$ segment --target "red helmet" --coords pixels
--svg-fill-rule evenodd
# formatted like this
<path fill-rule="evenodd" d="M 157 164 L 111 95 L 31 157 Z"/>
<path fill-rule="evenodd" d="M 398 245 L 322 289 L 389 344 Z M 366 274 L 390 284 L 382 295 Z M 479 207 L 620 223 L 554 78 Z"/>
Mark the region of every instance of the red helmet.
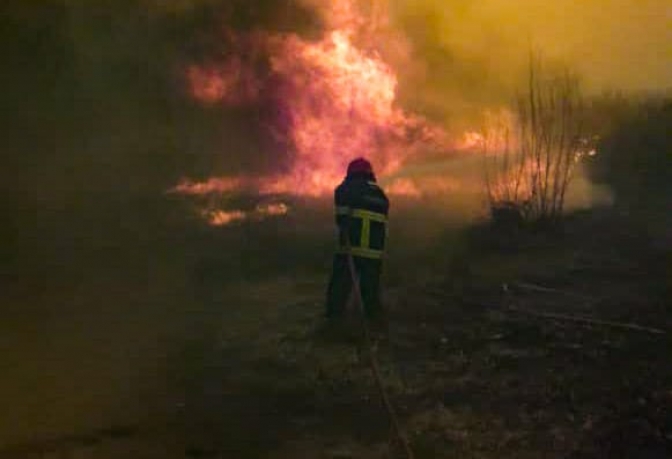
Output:
<path fill-rule="evenodd" d="M 367 160 L 360 157 L 350 162 L 347 169 L 347 173 L 348 175 L 360 173 L 366 173 L 373 174 L 373 169 L 371 163 Z"/>

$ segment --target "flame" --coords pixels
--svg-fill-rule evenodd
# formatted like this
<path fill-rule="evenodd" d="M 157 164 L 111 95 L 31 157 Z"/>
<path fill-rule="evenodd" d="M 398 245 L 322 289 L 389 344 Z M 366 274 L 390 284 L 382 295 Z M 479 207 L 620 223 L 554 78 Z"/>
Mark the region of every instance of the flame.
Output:
<path fill-rule="evenodd" d="M 221 177 L 217 178 L 211 178 L 203 182 L 195 182 L 188 179 L 183 179 L 174 187 L 167 191 L 170 193 L 175 193 L 194 196 L 212 194 L 216 193 L 223 194 L 229 192 L 240 190 L 246 181 L 241 177 Z"/>
<path fill-rule="evenodd" d="M 450 150 L 460 146 L 451 144 L 443 129 L 416 115 L 404 112 L 396 102 L 398 82 L 395 72 L 374 49 L 365 49 L 361 44 L 365 32 L 371 33 L 371 24 L 352 0 L 337 0 L 326 6 L 318 1 L 327 29 L 319 40 L 311 41 L 291 33 L 266 34 L 258 32 L 244 36 L 228 35 L 229 47 L 233 50 L 226 62 L 195 64 L 188 67 L 186 74 L 192 97 L 206 104 L 238 105 L 248 103 L 276 104 L 274 111 L 280 114 L 271 127 L 273 133 L 290 151 L 291 163 L 286 174 L 255 179 L 255 185 L 259 191 L 317 196 L 329 194 L 341 179 L 347 163 L 356 156 L 364 156 L 371 160 L 379 177 L 387 176 L 399 170 L 407 160 L 424 151 Z M 200 193 L 209 190 L 229 191 L 229 187 L 237 178 L 207 180 L 204 184 L 184 183 L 181 189 L 187 193 Z M 268 75 L 260 75 L 253 64 L 259 55 L 267 55 Z M 376 19 L 376 23 L 384 23 L 385 17 Z M 378 8 L 374 15 L 382 16 Z"/>
<path fill-rule="evenodd" d="M 400 178 L 393 180 L 385 186 L 386 194 L 393 195 L 411 197 L 415 198 L 420 197 L 422 193 L 420 189 L 416 183 L 412 180 L 408 178 Z"/>
<path fill-rule="evenodd" d="M 274 203 L 270 204 L 257 205 L 256 209 L 256 213 L 260 216 L 280 216 L 285 215 L 289 212 L 289 208 L 286 204 L 282 203 Z"/>
<path fill-rule="evenodd" d="M 462 189 L 472 189 L 475 184 L 439 175 L 424 176 L 420 179 L 405 177 L 400 173 L 405 165 L 420 160 L 426 152 L 433 155 L 459 151 L 468 152 L 483 151 L 488 144 L 491 151 L 504 148 L 501 139 L 492 146 L 487 132 L 472 130 L 453 138 L 441 127 L 416 114 L 402 110 L 397 101 L 398 79 L 394 70 L 372 45 L 377 42 L 375 26 L 389 23 L 389 19 L 376 0 L 371 18 L 367 18 L 353 0 L 334 0 L 327 5 L 319 0 L 308 0 L 319 6 L 326 29 L 318 40 L 308 40 L 296 34 L 255 32 L 247 35 L 227 34 L 228 46 L 232 51 L 226 61 L 194 64 L 186 68 L 186 78 L 193 98 L 202 103 L 232 106 L 261 103 L 269 106 L 269 111 L 277 114 L 276 119 L 270 121 L 270 131 L 289 154 L 289 163 L 285 173 L 262 177 L 249 175 L 213 178 L 200 182 L 184 179 L 170 191 L 195 196 L 253 191 L 260 195 L 294 195 L 316 197 L 329 195 L 342 178 L 348 162 L 359 155 L 369 158 L 387 193 L 414 198 L 449 193 Z M 266 206 L 252 212 L 215 210 L 205 213 L 211 224 L 222 225 L 246 219 L 284 215 L 289 209 L 283 204 Z M 265 65 L 255 65 L 262 55 Z M 259 67 L 267 69 L 260 75 Z M 500 121 L 485 120 L 495 124 Z"/>
<path fill-rule="evenodd" d="M 253 211 L 246 211 L 238 209 L 234 210 L 212 209 L 202 210 L 198 213 L 212 226 L 226 226 L 237 222 L 241 222 L 247 220 L 252 220 L 259 221 L 271 217 L 277 217 L 289 214 L 289 207 L 284 203 L 267 203 L 257 205 Z"/>
<path fill-rule="evenodd" d="M 485 137 L 483 133 L 475 131 L 468 131 L 463 134 L 462 138 L 458 144 L 458 149 L 463 150 L 476 150 L 481 151 L 483 147 L 485 141 Z"/>
<path fill-rule="evenodd" d="M 290 103 L 289 107 L 294 127 L 289 135 L 296 152 L 294 173 L 310 186 L 324 187 L 327 192 L 336 184 L 349 159 L 355 156 L 366 156 L 375 161 L 381 173 L 390 172 L 399 163 L 387 161 L 391 157 L 377 144 L 379 139 L 399 137 L 405 121 L 403 113 L 394 106 L 397 81 L 393 71 L 376 56 L 367 56 L 353 46 L 350 36 L 344 31 L 333 31 L 317 44 L 311 44 L 294 37 L 286 42 L 286 51 L 273 61 L 274 68 L 281 73 L 287 75 L 290 81 Z"/>
<path fill-rule="evenodd" d="M 225 226 L 237 221 L 241 221 L 247 218 L 247 214 L 244 212 L 239 210 L 227 211 L 219 209 L 203 211 L 202 210 L 201 214 L 208 222 L 211 226 Z"/>

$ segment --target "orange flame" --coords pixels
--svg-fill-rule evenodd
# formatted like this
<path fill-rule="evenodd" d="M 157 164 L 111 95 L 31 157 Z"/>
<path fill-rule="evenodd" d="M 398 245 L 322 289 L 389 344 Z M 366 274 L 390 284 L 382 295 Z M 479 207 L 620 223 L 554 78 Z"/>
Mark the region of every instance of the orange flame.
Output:
<path fill-rule="evenodd" d="M 364 156 L 371 160 L 388 193 L 415 198 L 450 193 L 460 189 L 472 189 L 475 184 L 439 175 L 418 178 L 407 178 L 399 175 L 400 170 L 426 153 L 436 154 L 458 151 L 470 152 L 483 151 L 489 140 L 487 135 L 476 130 L 466 132 L 462 137 L 451 140 L 445 130 L 420 116 L 404 111 L 397 103 L 398 80 L 394 69 L 384 61 L 379 53 L 367 46 L 366 51 L 361 45 L 364 37 L 368 46 L 376 41 L 371 28 L 390 21 L 378 7 L 375 20 L 367 20 L 353 0 L 334 0 L 326 6 L 324 2 L 313 0 L 320 7 L 327 30 L 320 39 L 311 41 L 290 33 L 271 34 L 259 32 L 245 36 L 229 36 L 233 54 L 224 62 L 193 65 L 185 71 L 193 98 L 206 104 L 236 105 L 252 103 L 276 104 L 272 111 L 279 114 L 270 130 L 289 150 L 290 163 L 286 173 L 262 177 L 247 176 L 212 178 L 202 182 L 182 181 L 170 191 L 187 195 L 230 194 L 251 190 L 262 195 L 287 194 L 316 197 L 330 194 L 342 178 L 348 162 L 355 157 Z M 207 214 L 211 223 L 220 225 L 251 218 L 284 215 L 289 209 L 283 204 L 258 208 L 252 212 L 218 210 Z M 251 61 L 265 55 L 269 75 L 259 75 Z M 504 148 L 498 140 L 494 148 Z"/>
<path fill-rule="evenodd" d="M 309 41 L 294 34 L 264 34 L 258 32 L 247 37 L 231 37 L 234 54 L 225 62 L 217 64 L 193 65 L 186 70 L 193 98 L 208 104 L 219 103 L 231 105 L 259 102 L 262 86 L 265 94 L 273 93 L 272 101 L 277 104 L 276 111 L 281 114 L 273 130 L 291 150 L 291 165 L 287 174 L 259 179 L 259 189 L 274 192 L 316 196 L 330 193 L 341 178 L 348 161 L 358 156 L 366 156 L 372 161 L 379 177 L 394 173 L 410 158 L 421 152 L 454 149 L 444 131 L 421 117 L 406 113 L 396 105 L 397 78 L 393 69 L 374 51 L 364 51 L 356 45 L 356 34 L 370 25 L 353 0 L 336 0 L 327 7 L 320 5 L 328 29 L 319 41 Z M 242 55 L 246 55 L 247 48 L 251 48 L 253 55 L 267 54 L 271 76 L 260 77 Z M 205 188 L 229 189 L 219 183 L 209 181 Z M 195 193 L 199 188 L 195 186 L 186 190 Z"/>
<path fill-rule="evenodd" d="M 393 195 L 404 196 L 408 197 L 412 197 L 416 198 L 421 196 L 422 192 L 416 183 L 410 179 L 406 178 L 400 178 L 392 181 L 384 187 L 388 195 Z"/>
<path fill-rule="evenodd" d="M 252 211 L 214 209 L 204 210 L 200 211 L 200 215 L 212 226 L 225 226 L 246 220 L 263 220 L 270 217 L 276 217 L 283 216 L 289 213 L 289 207 L 283 203 L 270 203 L 268 204 L 260 204 Z"/>
<path fill-rule="evenodd" d="M 224 226 L 234 222 L 243 220 L 247 218 L 247 214 L 239 210 L 230 211 L 226 211 L 219 209 L 215 209 L 217 210 L 204 211 L 200 214 L 208 221 L 208 223 L 213 226 Z"/>
<path fill-rule="evenodd" d="M 283 203 L 276 203 L 272 204 L 257 205 L 256 212 L 259 216 L 280 216 L 285 215 L 289 212 L 289 207 Z"/>
<path fill-rule="evenodd" d="M 193 196 L 217 193 L 221 194 L 234 191 L 240 190 L 245 182 L 246 181 L 239 177 L 223 177 L 219 178 L 211 178 L 203 182 L 195 182 L 187 179 L 183 179 L 174 187 L 167 192 L 172 193 L 176 193 L 186 195 L 193 195 Z"/>

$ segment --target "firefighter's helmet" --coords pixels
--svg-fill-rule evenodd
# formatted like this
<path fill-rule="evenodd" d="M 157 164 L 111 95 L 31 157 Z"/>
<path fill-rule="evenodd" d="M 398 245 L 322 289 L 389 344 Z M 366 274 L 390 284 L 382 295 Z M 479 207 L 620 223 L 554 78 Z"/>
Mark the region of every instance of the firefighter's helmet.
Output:
<path fill-rule="evenodd" d="M 360 157 L 350 162 L 347 169 L 347 173 L 348 175 L 364 173 L 367 174 L 373 174 L 373 169 L 371 163 L 367 160 Z"/>

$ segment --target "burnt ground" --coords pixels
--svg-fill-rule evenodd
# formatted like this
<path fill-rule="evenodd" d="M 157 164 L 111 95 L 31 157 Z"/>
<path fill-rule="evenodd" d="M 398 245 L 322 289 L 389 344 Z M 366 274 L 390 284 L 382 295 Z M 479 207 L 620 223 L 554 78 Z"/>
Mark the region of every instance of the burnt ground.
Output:
<path fill-rule="evenodd" d="M 389 334 L 379 337 L 377 353 L 386 385 L 417 458 L 672 458 L 672 312 L 670 308 L 670 251 L 641 225 L 610 212 L 591 212 L 570 217 L 560 232 L 525 230 L 515 234 L 482 226 L 462 233 L 449 232 L 440 243 L 421 254 L 391 262 L 385 275 L 385 297 L 389 312 Z M 197 252 L 187 276 L 198 301 L 183 315 L 182 344 L 163 357 L 166 384 L 144 388 L 140 395 L 160 408 L 104 425 L 99 423 L 8 445 L 0 451 L 2 458 L 368 458 L 398 456 L 398 452 L 390 443 L 390 427 L 365 360 L 354 320 L 339 328 L 326 326 L 321 317 L 325 269 L 260 273 L 250 266 L 247 279 L 221 283 L 217 253 Z M 548 317 L 550 313 L 649 327 L 665 333 Z"/>

